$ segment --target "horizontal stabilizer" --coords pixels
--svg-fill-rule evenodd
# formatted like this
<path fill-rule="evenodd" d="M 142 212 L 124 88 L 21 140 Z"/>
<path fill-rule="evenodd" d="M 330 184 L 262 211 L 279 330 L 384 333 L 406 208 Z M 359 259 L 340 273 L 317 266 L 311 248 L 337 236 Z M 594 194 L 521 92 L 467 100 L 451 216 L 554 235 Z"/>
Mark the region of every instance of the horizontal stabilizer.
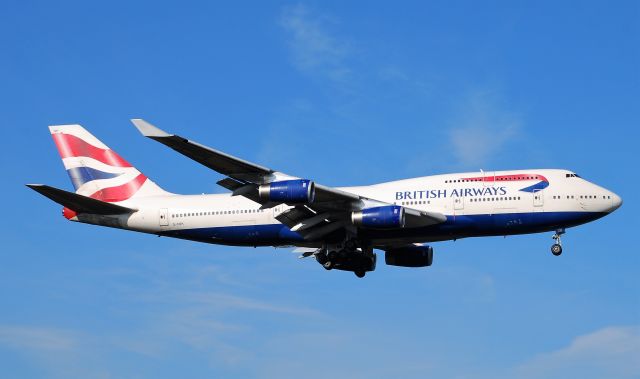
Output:
<path fill-rule="evenodd" d="M 40 184 L 27 184 L 28 187 L 59 204 L 60 204 L 78 213 L 85 213 L 105 215 L 123 214 L 135 212 L 137 210 L 105 202 L 88 197 L 49 186 Z"/>

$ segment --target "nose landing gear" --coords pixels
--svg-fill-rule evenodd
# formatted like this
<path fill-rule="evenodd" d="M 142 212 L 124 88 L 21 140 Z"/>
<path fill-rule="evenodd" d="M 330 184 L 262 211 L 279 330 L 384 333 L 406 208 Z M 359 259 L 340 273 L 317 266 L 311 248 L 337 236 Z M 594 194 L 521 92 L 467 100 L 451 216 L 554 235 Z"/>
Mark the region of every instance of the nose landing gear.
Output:
<path fill-rule="evenodd" d="M 565 229 L 563 228 L 556 230 L 556 232 L 552 238 L 556 241 L 551 247 L 551 251 L 554 256 L 558 256 L 562 254 L 562 252 L 561 235 L 565 233 Z"/>

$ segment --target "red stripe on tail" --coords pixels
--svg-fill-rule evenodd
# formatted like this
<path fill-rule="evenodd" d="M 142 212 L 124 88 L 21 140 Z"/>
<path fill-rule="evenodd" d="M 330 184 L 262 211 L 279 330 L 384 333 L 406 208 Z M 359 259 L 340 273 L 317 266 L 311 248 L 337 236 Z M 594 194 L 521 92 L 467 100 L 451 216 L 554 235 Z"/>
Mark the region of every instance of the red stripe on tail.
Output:
<path fill-rule="evenodd" d="M 90 197 L 96 199 L 107 202 L 118 202 L 126 200 L 132 197 L 139 189 L 143 185 L 147 179 L 146 175 L 141 174 L 129 182 L 119 186 L 106 188 L 100 190 L 90 195 Z"/>
<path fill-rule="evenodd" d="M 59 152 L 62 158 L 75 157 L 89 157 L 111 166 L 120 167 L 131 167 L 130 164 L 111 149 L 103 149 L 96 147 L 73 135 L 60 133 L 53 133 L 52 135 Z"/>

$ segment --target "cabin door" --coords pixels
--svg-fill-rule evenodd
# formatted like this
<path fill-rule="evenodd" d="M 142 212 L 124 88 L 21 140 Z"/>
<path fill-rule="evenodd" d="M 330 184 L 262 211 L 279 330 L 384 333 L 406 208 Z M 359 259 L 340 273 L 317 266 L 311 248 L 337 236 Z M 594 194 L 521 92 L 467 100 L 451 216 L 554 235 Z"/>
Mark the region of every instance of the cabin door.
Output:
<path fill-rule="evenodd" d="M 539 212 L 543 211 L 544 201 L 544 195 L 542 191 L 540 190 L 534 190 L 533 195 L 533 200 L 534 212 Z"/>
<path fill-rule="evenodd" d="M 453 200 L 454 210 L 458 211 L 462 211 L 464 208 L 464 197 L 454 197 Z M 457 212 L 455 213 L 459 214 L 462 212 Z"/>
<path fill-rule="evenodd" d="M 162 226 L 167 226 L 169 225 L 168 214 L 168 209 L 166 208 L 162 208 L 159 212 L 159 225 Z"/>

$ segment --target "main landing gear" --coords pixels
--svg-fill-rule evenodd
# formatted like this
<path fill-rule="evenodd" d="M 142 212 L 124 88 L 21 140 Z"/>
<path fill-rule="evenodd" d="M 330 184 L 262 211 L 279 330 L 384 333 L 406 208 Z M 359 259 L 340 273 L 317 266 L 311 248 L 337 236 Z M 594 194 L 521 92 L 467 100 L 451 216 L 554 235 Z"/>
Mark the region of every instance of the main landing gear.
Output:
<path fill-rule="evenodd" d="M 565 233 L 565 229 L 563 228 L 556 230 L 556 232 L 552 238 L 556 241 L 551 247 L 551 251 L 554 256 L 558 256 L 562 254 L 562 252 L 561 235 Z"/>
<path fill-rule="evenodd" d="M 366 274 L 366 272 L 375 270 L 376 260 L 376 256 L 373 252 L 373 249 L 358 242 L 353 240 L 349 240 L 341 245 L 331 246 L 325 246 L 322 251 L 315 254 L 316 259 L 326 270 L 339 269 L 337 270 L 352 271 L 359 278 L 363 278 Z"/>

